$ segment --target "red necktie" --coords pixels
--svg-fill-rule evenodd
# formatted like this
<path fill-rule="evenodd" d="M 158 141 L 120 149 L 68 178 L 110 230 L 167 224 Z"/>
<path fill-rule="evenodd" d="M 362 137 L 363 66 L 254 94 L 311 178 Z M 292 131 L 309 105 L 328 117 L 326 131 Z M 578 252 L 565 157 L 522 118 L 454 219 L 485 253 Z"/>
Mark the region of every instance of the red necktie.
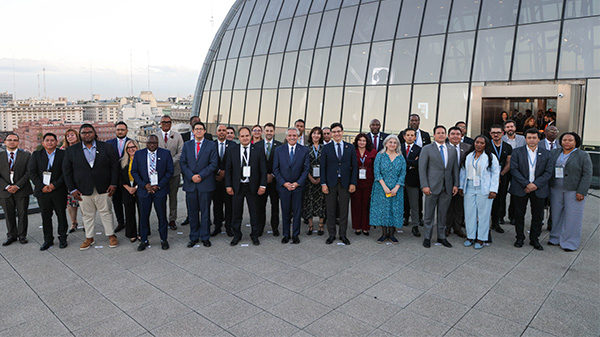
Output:
<path fill-rule="evenodd" d="M 410 150 L 410 145 L 407 145 L 406 153 L 406 157 L 408 157 Z"/>
<path fill-rule="evenodd" d="M 9 165 L 10 171 L 13 171 L 14 161 L 14 152 L 11 152 L 10 155 Z"/>
<path fill-rule="evenodd" d="M 168 133 L 165 133 L 164 135 L 164 139 L 165 145 L 167 143 L 168 139 Z"/>
<path fill-rule="evenodd" d="M 378 135 L 374 135 L 374 146 L 376 151 L 378 149 L 378 145 L 377 141 Z"/>
<path fill-rule="evenodd" d="M 201 145 L 201 143 L 199 142 L 195 143 L 197 144 L 196 153 L 196 158 L 197 160 L 200 151 Z"/>

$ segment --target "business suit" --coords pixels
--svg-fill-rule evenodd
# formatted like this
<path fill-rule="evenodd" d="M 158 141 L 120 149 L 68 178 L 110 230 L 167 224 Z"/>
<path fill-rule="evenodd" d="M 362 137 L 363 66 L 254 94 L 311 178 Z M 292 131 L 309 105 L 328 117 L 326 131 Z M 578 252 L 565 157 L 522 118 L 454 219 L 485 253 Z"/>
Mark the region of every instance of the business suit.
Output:
<path fill-rule="evenodd" d="M 122 186 L 125 185 L 139 188 L 135 180 L 130 181 L 129 165 L 124 167 L 120 166 L 120 185 L 122 189 L 122 198 L 125 214 L 125 234 L 128 239 L 137 238 L 139 233 L 139 228 L 138 223 L 136 220 L 136 208 L 137 210 L 137 215 L 138 219 L 141 219 L 141 211 L 137 195 L 137 189 L 132 195 Z M 132 163 L 133 157 L 131 160 L 131 165 Z"/>
<path fill-rule="evenodd" d="M 167 137 L 167 142 L 165 142 L 164 132 L 160 130 L 154 134 L 158 137 L 159 147 L 170 151 L 174 167 L 174 172 L 169 182 L 170 190 L 168 198 L 169 200 L 169 214 L 168 218 L 170 225 L 174 226 L 177 219 L 177 194 L 179 189 L 179 185 L 181 180 L 180 175 L 181 173 L 180 160 L 184 143 L 182 136 L 178 133 L 172 130 L 169 131 Z"/>
<path fill-rule="evenodd" d="M 524 219 L 528 201 L 531 201 L 531 209 L 532 219 L 529 238 L 532 245 L 539 245 L 538 239 L 541 233 L 543 214 L 545 199 L 549 194 L 549 188 L 548 184 L 553 172 L 553 164 L 550 160 L 550 152 L 538 145 L 536 152 L 535 171 L 534 180 L 530 182 L 530 166 L 527 146 L 514 149 L 511 158 L 510 167 L 512 178 L 511 185 L 509 191 L 514 199 L 515 217 L 515 227 L 517 243 L 521 242 L 525 239 L 524 232 Z M 528 193 L 525 192 L 525 188 L 531 182 L 538 187 L 535 191 Z"/>
<path fill-rule="evenodd" d="M 423 130 L 420 129 L 416 130 L 416 138 L 414 144 L 415 144 L 422 148 L 427 145 L 432 143 L 431 142 L 431 137 L 429 133 Z M 405 142 L 404 137 L 404 131 L 403 131 L 399 134 L 399 138 L 402 144 Z"/>
<path fill-rule="evenodd" d="M 26 239 L 28 228 L 28 217 L 27 213 L 29 204 L 29 196 L 33 192 L 29 181 L 28 170 L 28 166 L 31 154 L 25 151 L 19 149 L 15 151 L 16 155 L 13 166 L 14 177 L 12 183 L 10 178 L 9 155 L 8 151 L 0 152 L 0 205 L 4 210 L 7 229 L 7 235 L 8 239 Z M 15 185 L 20 188 L 13 194 L 9 193 L 6 189 L 10 185 Z"/>
<path fill-rule="evenodd" d="M 458 187 L 459 181 L 459 174 L 457 153 L 454 150 L 447 148 L 447 162 L 445 166 L 439 149 L 440 145 L 435 142 L 422 148 L 419 160 L 419 171 L 420 185 L 421 189 L 428 187 L 431 191 L 431 195 L 425 197 L 425 211 L 424 218 L 425 240 L 431 240 L 433 227 L 433 222 L 437 206 L 437 218 L 438 240 L 443 240 L 446 238 L 445 234 L 446 214 L 452 198 L 453 187 Z M 447 146 L 447 144 L 442 145 Z"/>
<path fill-rule="evenodd" d="M 134 156 L 131 173 L 136 183 L 139 187 L 136 193 L 139 201 L 141 211 L 140 224 L 140 236 L 143 243 L 148 241 L 149 219 L 153 203 L 159 222 L 159 232 L 161 241 L 166 241 L 168 237 L 166 207 L 166 200 L 170 190 L 169 181 L 173 174 L 174 170 L 174 166 L 172 158 L 168 150 L 157 148 L 155 152 L 156 154 L 156 171 L 158 175 L 158 190 L 154 193 L 149 193 L 145 188 L 146 184 L 150 184 L 151 182 L 148 170 L 150 165 L 148 160 L 149 152 L 148 148 L 137 151 Z"/>
<path fill-rule="evenodd" d="M 66 213 L 67 194 L 68 194 L 62 171 L 62 166 L 65 155 L 65 150 L 56 149 L 52 165 L 49 165 L 49 160 L 47 152 L 44 148 L 33 153 L 29 162 L 28 174 L 35 187 L 33 194 L 37 199 L 41 211 L 44 239 L 44 243 L 52 243 L 54 239 L 53 235 L 52 218 L 53 211 L 56 215 L 58 220 L 57 229 L 59 239 L 61 243 L 66 242 L 68 225 Z M 54 186 L 54 190 L 48 193 L 41 192 L 46 185 L 43 183 L 44 171 L 51 172 L 50 183 Z"/>
<path fill-rule="evenodd" d="M 292 236 L 297 237 L 300 233 L 303 193 L 310 168 L 309 155 L 309 149 L 305 146 L 298 144 L 294 145 L 294 156 L 292 161 L 290 157 L 290 147 L 288 143 L 278 147 L 274 150 L 273 167 L 273 171 L 281 204 L 282 222 L 282 229 L 284 237 L 290 237 L 290 220 L 293 214 L 292 229 Z M 284 183 L 296 183 L 300 186 L 291 191 L 284 187 Z"/>
<path fill-rule="evenodd" d="M 225 186 L 225 178 L 223 175 L 223 179 L 219 181 L 216 180 L 216 188 L 212 195 L 213 209 L 213 222 L 215 227 L 212 235 L 214 236 L 221 232 L 222 223 L 225 222 L 225 228 L 228 236 L 233 236 L 233 232 L 231 228 L 232 222 L 232 197 L 226 193 Z M 218 139 L 214 142 L 217 146 L 218 156 L 218 169 L 217 173 L 221 172 L 225 173 L 226 156 L 225 155 L 228 148 L 236 144 L 235 142 L 229 140 L 225 140 L 222 146 Z"/>
<path fill-rule="evenodd" d="M 123 192 L 124 188 L 119 184 L 115 193 L 112 198 L 113 206 L 118 226 L 124 226 L 125 222 L 124 213 L 124 209 L 122 197 Z M 112 145 L 115 151 L 118 155 L 119 159 L 126 153 L 125 144 L 132 138 L 124 137 L 122 142 L 122 146 L 119 142 L 119 138 L 114 138 L 107 141 L 108 144 Z"/>
<path fill-rule="evenodd" d="M 340 238 L 345 238 L 348 224 L 348 212 L 350 195 L 349 186 L 352 185 L 357 186 L 358 174 L 358 169 L 356 151 L 353 145 L 344 141 L 337 143 L 335 141 L 324 146 L 322 151 L 320 167 L 321 171 L 321 186 L 325 185 L 329 188 L 329 193 L 325 195 L 327 211 L 327 226 L 330 238 L 336 237 L 336 211 L 339 210 L 339 234 Z M 338 159 L 338 143 L 342 151 L 342 156 Z"/>
<path fill-rule="evenodd" d="M 409 221 L 409 215 L 412 220 L 413 230 L 413 234 L 418 235 L 418 227 L 413 227 L 419 225 L 419 214 L 423 211 L 419 208 L 422 202 L 419 202 L 420 196 L 420 187 L 418 163 L 418 159 L 422 148 L 413 143 L 410 147 L 407 155 L 407 143 L 401 143 L 401 152 L 406 162 L 406 170 L 404 194 L 404 214 L 405 224 L 408 225 Z"/>
<path fill-rule="evenodd" d="M 243 216 L 244 202 L 245 197 L 250 215 L 251 231 L 250 236 L 254 242 L 258 239 L 261 229 L 258 219 L 258 193 L 259 187 L 266 187 L 267 182 L 266 173 L 266 160 L 262 149 L 254 144 L 247 144 L 247 163 L 242 163 L 242 153 L 244 148 L 240 143 L 230 147 L 226 152 L 225 187 L 233 189 L 232 203 L 233 215 L 232 228 L 235 240 L 238 241 L 242 239 L 241 224 Z M 246 165 L 250 166 L 250 177 L 244 177 L 242 167 Z"/>
<path fill-rule="evenodd" d="M 281 142 L 274 139 L 271 140 L 272 144 L 269 152 L 266 147 L 264 139 L 254 145 L 264 150 L 266 160 L 267 176 L 272 176 L 272 181 L 267 184 L 266 193 L 259 197 L 258 213 L 259 220 L 259 224 L 261 227 L 261 233 L 263 232 L 266 224 L 266 211 L 267 199 L 270 198 L 271 204 L 271 218 L 270 222 L 273 233 L 277 235 L 279 224 L 279 197 L 277 187 L 277 183 L 273 173 L 274 153 L 277 148 L 283 144 Z"/>
<path fill-rule="evenodd" d="M 381 132 L 380 131 L 378 135 L 371 134 L 373 133 L 368 133 L 368 136 L 377 152 L 381 151 L 384 148 L 383 143 L 389 134 Z"/>
<path fill-rule="evenodd" d="M 447 237 L 450 233 L 451 228 L 459 237 L 464 237 L 464 234 L 461 228 L 465 226 L 464 198 L 458 193 L 452 197 L 448 210 L 446 217 L 446 235 Z M 464 142 L 460 142 L 458 146 L 460 153 L 460 157 L 456 156 L 459 160 L 458 163 L 458 167 L 461 167 L 461 164 L 465 161 L 467 153 L 472 146 Z M 454 146 L 449 142 L 447 144 L 451 150 Z"/>
<path fill-rule="evenodd" d="M 497 195 L 493 202 L 492 207 L 491 225 L 492 229 L 498 230 L 500 224 L 500 220 L 504 218 L 506 211 L 506 198 L 511 177 L 510 174 L 510 170 L 504 175 L 500 175 L 499 187 Z M 512 147 L 507 142 L 501 142 L 500 148 L 494 145 L 493 141 L 490 141 L 488 148 L 492 154 L 496 157 L 499 162 L 501 172 L 505 167 L 509 158 L 512 154 Z"/>
<path fill-rule="evenodd" d="M 194 136 L 192 131 L 188 132 L 181 133 L 182 138 L 184 142 L 184 143 L 192 139 L 194 139 Z M 212 134 L 208 133 L 205 133 L 204 138 L 210 141 L 213 141 L 213 138 Z"/>
<path fill-rule="evenodd" d="M 464 136 L 461 141 L 461 143 L 464 143 L 468 145 L 473 146 L 474 142 L 474 139 L 471 138 L 467 136 Z"/>
<path fill-rule="evenodd" d="M 190 223 L 190 242 L 196 242 L 200 239 L 204 241 L 210 239 L 210 230 L 209 226 L 210 216 L 210 202 L 211 196 L 216 187 L 214 175 L 218 167 L 218 158 L 217 147 L 215 143 L 203 138 L 201 142 L 199 154 L 196 153 L 197 143 L 195 139 L 185 143 L 183 149 L 180 162 L 183 175 L 183 189 L 186 193 L 186 201 Z M 202 178 L 199 183 L 192 182 L 192 177 L 197 174 Z M 199 212 L 202 216 L 199 220 Z"/>
<path fill-rule="evenodd" d="M 79 143 L 67 148 L 63 165 L 63 172 L 66 185 L 69 192 L 77 190 L 82 194 L 82 201 L 80 202 L 86 235 L 86 238 L 93 238 L 95 233 L 95 218 L 96 212 L 100 213 L 102 222 L 105 230 L 105 235 L 109 236 L 114 235 L 114 228 L 111 207 L 111 198 L 108 194 L 107 191 L 110 186 L 117 186 L 119 182 L 118 161 L 118 155 L 110 144 L 96 140 L 94 143 L 96 147 L 94 164 L 89 164 L 84 151 L 89 151 L 84 142 Z"/>

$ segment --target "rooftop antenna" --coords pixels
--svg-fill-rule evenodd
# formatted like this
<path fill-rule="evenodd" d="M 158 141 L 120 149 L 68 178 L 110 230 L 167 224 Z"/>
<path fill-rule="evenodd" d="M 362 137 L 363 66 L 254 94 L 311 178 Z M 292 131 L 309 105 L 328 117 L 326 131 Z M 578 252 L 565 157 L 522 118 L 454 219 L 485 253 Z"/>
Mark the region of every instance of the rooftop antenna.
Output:
<path fill-rule="evenodd" d="M 47 97 L 46 86 L 46 79 L 45 66 L 43 69 L 43 81 L 44 93 L 44 97 Z"/>
<path fill-rule="evenodd" d="M 90 60 L 89 70 L 90 80 L 90 98 L 93 98 L 93 85 L 92 68 L 92 61 Z"/>
<path fill-rule="evenodd" d="M 40 94 L 40 75 L 38 72 L 37 76 L 38 92 L 38 99 L 39 99 L 41 95 Z"/>
<path fill-rule="evenodd" d="M 148 50 L 147 55 L 147 87 L 150 92 L 150 53 Z"/>
<path fill-rule="evenodd" d="M 13 100 L 17 100 L 16 91 L 16 81 L 15 68 L 15 64 L 14 53 L 13 56 L 13 90 Z"/>
<path fill-rule="evenodd" d="M 130 96 L 133 97 L 133 76 L 132 59 L 132 51 L 130 48 Z"/>

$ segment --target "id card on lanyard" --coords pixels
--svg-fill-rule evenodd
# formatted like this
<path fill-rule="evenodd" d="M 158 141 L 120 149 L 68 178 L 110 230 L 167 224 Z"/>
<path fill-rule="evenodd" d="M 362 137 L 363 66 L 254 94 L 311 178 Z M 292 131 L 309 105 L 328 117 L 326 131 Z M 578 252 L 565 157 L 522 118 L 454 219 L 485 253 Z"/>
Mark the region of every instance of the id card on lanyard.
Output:
<path fill-rule="evenodd" d="M 157 172 L 150 174 L 150 184 L 153 186 L 157 186 L 158 184 L 158 176 Z"/>
<path fill-rule="evenodd" d="M 367 179 L 367 170 L 365 166 L 364 166 L 365 164 L 366 156 L 358 159 L 361 161 L 361 167 L 359 167 L 359 179 L 363 180 Z"/>
<path fill-rule="evenodd" d="M 46 185 L 50 185 L 51 181 L 51 179 L 52 173 L 48 171 L 44 171 L 43 174 L 43 184 Z"/>
<path fill-rule="evenodd" d="M 561 179 L 564 178 L 564 169 L 566 165 L 566 163 L 568 159 L 571 154 L 572 153 L 578 149 L 575 149 L 566 155 L 563 153 L 560 154 L 556 163 L 555 172 L 555 178 Z"/>
<path fill-rule="evenodd" d="M 320 176 L 320 166 L 321 165 L 317 164 L 313 166 L 312 167 L 312 177 L 315 178 L 319 178 Z M 313 144 L 312 148 L 315 159 L 315 161 L 318 157 L 318 153 L 320 149 L 320 144 L 315 150 L 315 148 Z"/>
<path fill-rule="evenodd" d="M 529 181 L 531 182 L 535 181 L 535 171 L 537 159 L 537 154 L 538 156 L 537 150 L 534 156 L 534 160 L 532 161 L 528 151 L 527 155 L 529 166 Z M 530 149 L 526 150 L 529 151 L 529 150 Z"/>

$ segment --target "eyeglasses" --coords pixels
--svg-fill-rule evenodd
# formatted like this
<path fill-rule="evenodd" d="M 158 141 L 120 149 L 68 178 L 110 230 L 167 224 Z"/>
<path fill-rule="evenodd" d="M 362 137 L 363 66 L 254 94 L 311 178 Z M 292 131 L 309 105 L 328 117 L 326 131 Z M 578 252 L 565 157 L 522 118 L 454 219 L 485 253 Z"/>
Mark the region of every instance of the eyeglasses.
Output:
<path fill-rule="evenodd" d="M 161 121 L 161 124 L 170 124 L 173 122 L 171 121 Z"/>
<path fill-rule="evenodd" d="M 253 129 L 252 132 L 262 132 L 262 130 L 260 129 Z"/>
<path fill-rule="evenodd" d="M 194 131 L 203 131 L 206 129 L 202 128 L 194 128 Z"/>
<path fill-rule="evenodd" d="M 91 134 L 94 132 L 92 131 L 83 131 L 79 133 L 83 135 L 84 134 Z"/>
<path fill-rule="evenodd" d="M 137 147 L 135 146 L 128 146 L 127 149 L 137 149 Z"/>
<path fill-rule="evenodd" d="M 500 134 L 503 132 L 497 132 L 499 131 L 495 132 L 489 132 L 492 134 Z"/>

